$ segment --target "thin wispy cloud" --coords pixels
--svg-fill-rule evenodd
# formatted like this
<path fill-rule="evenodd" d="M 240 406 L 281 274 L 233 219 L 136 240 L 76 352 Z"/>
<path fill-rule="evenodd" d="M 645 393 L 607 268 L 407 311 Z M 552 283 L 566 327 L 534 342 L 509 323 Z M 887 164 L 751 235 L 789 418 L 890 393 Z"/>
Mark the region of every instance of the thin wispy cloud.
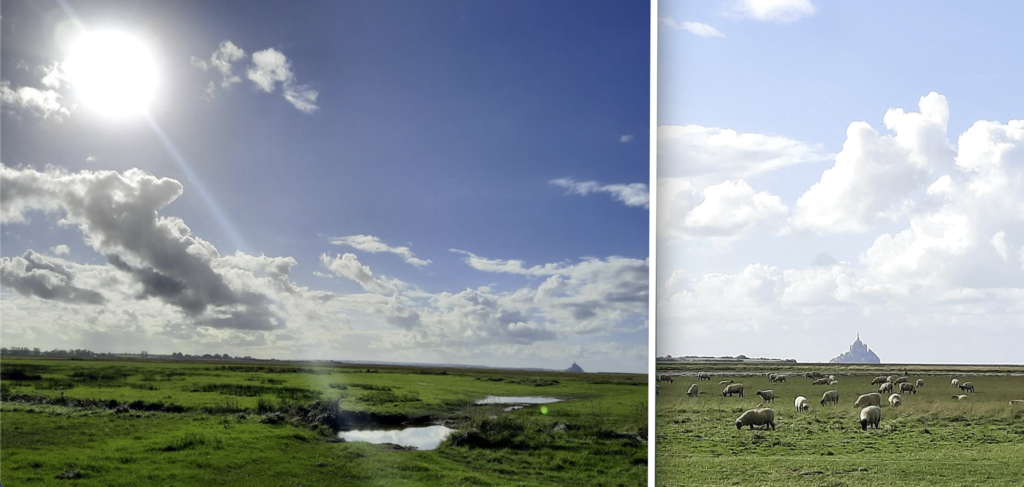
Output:
<path fill-rule="evenodd" d="M 367 252 L 376 253 L 392 253 L 401 256 L 405 262 L 418 267 L 429 265 L 432 261 L 417 258 L 408 247 L 396 247 L 390 246 L 384 243 L 377 237 L 366 235 L 353 235 L 355 236 L 338 237 L 330 239 L 331 244 L 342 246 L 347 246 Z"/>
<path fill-rule="evenodd" d="M 678 24 L 672 17 L 661 17 L 658 24 L 663 27 L 675 30 L 684 30 L 698 36 L 709 38 L 714 37 L 725 38 L 724 34 L 714 27 L 706 23 L 691 21 L 684 21 Z"/>
<path fill-rule="evenodd" d="M 561 178 L 549 181 L 549 183 L 567 189 L 567 194 L 574 194 L 585 196 L 591 193 L 606 193 L 611 195 L 614 199 L 632 207 L 640 207 L 649 208 L 650 195 L 646 184 L 640 183 L 602 185 L 594 181 L 576 181 L 570 178 Z"/>
<path fill-rule="evenodd" d="M 290 104 L 303 113 L 311 114 L 320 109 L 316 104 L 319 92 L 304 85 L 298 84 L 292 70 L 291 63 L 283 53 L 273 48 L 269 48 L 252 53 L 250 66 L 245 70 L 246 78 L 251 81 L 258 90 L 267 93 L 274 93 L 280 88 L 282 95 Z M 204 71 L 212 68 L 221 74 L 220 88 L 227 89 L 243 80 L 234 72 L 234 64 L 245 58 L 245 51 L 230 41 L 226 39 L 215 52 L 207 59 L 192 57 L 191 61 L 194 66 Z M 216 92 L 216 85 L 210 80 L 205 90 L 207 97 L 212 99 Z"/>

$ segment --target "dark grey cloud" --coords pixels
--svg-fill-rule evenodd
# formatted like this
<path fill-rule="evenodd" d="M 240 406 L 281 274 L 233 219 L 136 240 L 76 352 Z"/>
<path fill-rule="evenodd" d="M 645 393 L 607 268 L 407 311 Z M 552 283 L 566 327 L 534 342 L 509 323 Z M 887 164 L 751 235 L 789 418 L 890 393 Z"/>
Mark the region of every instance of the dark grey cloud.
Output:
<path fill-rule="evenodd" d="M 28 249 L 21 257 L 0 258 L 0 284 L 10 288 L 23 295 L 70 303 L 89 304 L 104 304 L 106 300 L 103 295 L 96 291 L 74 286 L 75 273 L 61 262 L 51 259 Z"/>

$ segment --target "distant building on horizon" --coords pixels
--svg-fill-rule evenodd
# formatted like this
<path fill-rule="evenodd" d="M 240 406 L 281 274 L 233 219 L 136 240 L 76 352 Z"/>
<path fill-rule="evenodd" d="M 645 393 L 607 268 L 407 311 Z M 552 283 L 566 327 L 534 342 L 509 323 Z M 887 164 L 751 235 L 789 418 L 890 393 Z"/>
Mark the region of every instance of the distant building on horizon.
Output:
<path fill-rule="evenodd" d="M 564 370 L 567 372 L 580 372 L 580 373 L 584 372 L 582 368 L 574 362 L 570 368 Z"/>
<path fill-rule="evenodd" d="M 850 346 L 850 350 L 830 360 L 830 363 L 881 363 L 880 358 L 863 343 L 861 341 L 858 333 L 856 341 Z"/>

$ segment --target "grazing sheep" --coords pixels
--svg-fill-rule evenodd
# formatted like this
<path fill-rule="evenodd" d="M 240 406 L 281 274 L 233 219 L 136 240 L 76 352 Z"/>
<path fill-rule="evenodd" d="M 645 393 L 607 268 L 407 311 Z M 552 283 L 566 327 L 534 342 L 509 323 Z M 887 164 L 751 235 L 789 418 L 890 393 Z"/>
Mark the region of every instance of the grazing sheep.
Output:
<path fill-rule="evenodd" d="M 819 378 L 821 379 L 817 379 L 811 384 L 814 385 L 827 385 L 829 381 L 825 378 Z"/>
<path fill-rule="evenodd" d="M 698 395 L 698 389 L 697 384 L 692 384 L 689 388 L 686 394 L 688 396 L 693 397 L 697 397 Z"/>
<path fill-rule="evenodd" d="M 915 383 L 915 385 L 918 389 L 919 388 L 924 386 L 924 380 L 922 379 L 917 379 Z"/>
<path fill-rule="evenodd" d="M 889 396 L 888 400 L 890 407 L 897 407 L 901 405 L 902 401 L 902 399 L 900 395 L 894 393 Z"/>
<path fill-rule="evenodd" d="M 962 400 L 967 398 L 969 396 L 965 395 L 953 395 L 952 398 L 958 400 Z"/>
<path fill-rule="evenodd" d="M 837 406 L 839 399 L 839 395 L 837 391 L 833 390 L 829 390 L 824 393 L 821 400 L 821 405 L 824 406 L 828 402 L 834 403 L 832 404 Z"/>
<path fill-rule="evenodd" d="M 810 372 L 806 372 L 805 374 L 805 378 L 814 378 L 814 373 Z"/>
<path fill-rule="evenodd" d="M 868 406 L 862 409 L 860 413 L 860 421 L 862 429 L 866 431 L 868 425 L 873 425 L 875 429 L 878 429 L 881 417 L 881 410 L 879 406 L 874 405 Z"/>
<path fill-rule="evenodd" d="M 972 393 L 976 392 L 975 391 L 973 383 L 968 381 L 963 383 L 959 386 L 962 392 L 966 392 L 968 391 Z"/>
<path fill-rule="evenodd" d="M 728 384 L 723 391 L 723 396 L 724 398 L 727 394 L 730 398 L 735 393 L 739 395 L 740 397 L 744 397 L 743 393 L 744 387 L 741 383 Z"/>
<path fill-rule="evenodd" d="M 916 389 L 914 385 L 908 382 L 903 382 L 905 383 L 900 383 L 900 387 L 899 391 L 900 393 L 909 392 L 916 394 Z"/>
<path fill-rule="evenodd" d="M 734 382 L 733 380 L 722 380 L 724 381 L 720 381 L 720 385 L 723 385 L 735 383 Z"/>
<path fill-rule="evenodd" d="M 673 383 L 673 380 L 671 376 L 663 374 L 658 376 L 657 379 L 658 382 L 666 382 Z"/>
<path fill-rule="evenodd" d="M 886 382 L 879 387 L 879 393 L 891 393 L 893 390 L 893 384 L 890 382 Z"/>
<path fill-rule="evenodd" d="M 900 376 L 902 377 L 899 377 L 895 380 L 894 385 L 897 384 L 909 382 L 909 381 L 908 377 L 904 376 Z"/>
<path fill-rule="evenodd" d="M 830 380 L 828 383 L 828 385 L 834 385 L 838 384 L 838 381 L 836 380 Z"/>
<path fill-rule="evenodd" d="M 880 384 L 887 382 L 886 377 L 884 376 L 880 376 L 876 377 L 872 380 L 871 385 Z"/>
<path fill-rule="evenodd" d="M 836 379 L 834 375 L 829 375 L 828 378 L 829 381 L 836 381 Z"/>
<path fill-rule="evenodd" d="M 711 380 L 710 374 L 706 372 L 699 372 L 697 375 L 698 380 Z"/>
<path fill-rule="evenodd" d="M 787 380 L 785 375 L 778 375 L 775 380 L 775 382 L 786 382 L 786 380 Z"/>
<path fill-rule="evenodd" d="M 770 402 L 774 403 L 774 390 L 759 390 L 761 391 L 756 391 L 756 395 L 761 397 L 762 399 L 761 403 Z"/>
<path fill-rule="evenodd" d="M 775 415 L 773 410 L 769 408 L 759 408 L 744 412 L 735 422 L 737 429 L 742 429 L 743 426 L 749 426 L 752 431 L 755 425 L 759 426 L 764 425 L 766 430 L 770 426 L 772 430 L 775 430 Z"/>
<path fill-rule="evenodd" d="M 877 393 L 868 393 L 860 395 L 853 406 L 855 408 L 862 408 L 871 405 L 880 406 L 881 402 L 881 394 Z"/>
<path fill-rule="evenodd" d="M 951 386 L 954 387 L 958 387 L 959 385 L 959 380 L 955 378 L 951 380 Z"/>
<path fill-rule="evenodd" d="M 798 396 L 794 402 L 797 412 L 804 411 L 809 411 L 809 403 L 806 397 L 802 396 Z"/>
<path fill-rule="evenodd" d="M 1018 399 L 1014 400 L 1010 400 L 1009 403 L 1011 406 L 1014 405 L 1024 405 L 1024 400 Z"/>
<path fill-rule="evenodd" d="M 895 377 L 891 375 L 890 375 L 886 377 L 886 382 L 895 382 Z"/>
<path fill-rule="evenodd" d="M 771 373 L 767 375 L 769 382 L 775 382 L 777 375 L 776 373 Z"/>

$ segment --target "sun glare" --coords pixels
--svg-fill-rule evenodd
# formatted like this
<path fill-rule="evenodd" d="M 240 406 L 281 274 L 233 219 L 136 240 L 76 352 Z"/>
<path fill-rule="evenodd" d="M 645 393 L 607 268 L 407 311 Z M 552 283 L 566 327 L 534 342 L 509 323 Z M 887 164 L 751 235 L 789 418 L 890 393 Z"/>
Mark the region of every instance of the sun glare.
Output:
<path fill-rule="evenodd" d="M 67 74 L 79 98 L 84 105 L 104 116 L 118 118 L 144 113 L 155 93 L 157 84 L 157 71 L 156 64 L 150 53 L 139 39 L 120 31 L 101 31 L 86 34 L 72 46 L 69 57 L 65 65 Z"/>

